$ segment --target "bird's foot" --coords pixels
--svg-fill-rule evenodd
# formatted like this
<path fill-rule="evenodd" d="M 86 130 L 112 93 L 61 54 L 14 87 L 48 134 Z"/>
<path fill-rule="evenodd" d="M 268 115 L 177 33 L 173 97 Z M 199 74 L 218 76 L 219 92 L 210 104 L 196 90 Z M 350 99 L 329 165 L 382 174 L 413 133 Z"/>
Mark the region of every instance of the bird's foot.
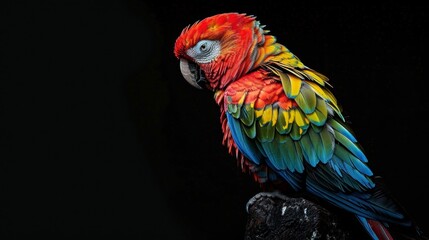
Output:
<path fill-rule="evenodd" d="M 273 199 L 278 198 L 282 200 L 286 200 L 287 198 L 287 197 L 278 191 L 275 191 L 271 192 L 262 192 L 258 193 L 255 195 L 250 199 L 248 201 L 246 204 L 246 212 L 249 213 L 249 209 L 256 201 L 262 197 L 268 197 Z"/>

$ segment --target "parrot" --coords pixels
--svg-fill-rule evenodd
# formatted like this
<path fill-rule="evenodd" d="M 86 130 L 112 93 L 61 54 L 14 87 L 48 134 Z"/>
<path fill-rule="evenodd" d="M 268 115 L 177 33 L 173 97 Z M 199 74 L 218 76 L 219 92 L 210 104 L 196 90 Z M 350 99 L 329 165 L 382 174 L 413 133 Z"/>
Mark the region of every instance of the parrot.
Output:
<path fill-rule="evenodd" d="M 369 238 L 374 240 L 411 239 L 427 239 L 414 221 L 387 189 L 379 176 L 375 175 L 369 165 L 368 159 L 349 122 L 345 120 L 342 107 L 333 93 L 333 88 L 327 76 L 306 65 L 271 33 L 254 15 L 236 12 L 227 12 L 213 15 L 185 26 L 181 31 L 174 44 L 174 57 L 178 60 L 182 76 L 192 87 L 212 92 L 214 100 L 220 108 L 220 127 L 223 134 L 222 143 L 237 162 L 242 171 L 248 173 L 254 181 L 267 189 L 313 198 L 350 213 L 363 228 Z"/>

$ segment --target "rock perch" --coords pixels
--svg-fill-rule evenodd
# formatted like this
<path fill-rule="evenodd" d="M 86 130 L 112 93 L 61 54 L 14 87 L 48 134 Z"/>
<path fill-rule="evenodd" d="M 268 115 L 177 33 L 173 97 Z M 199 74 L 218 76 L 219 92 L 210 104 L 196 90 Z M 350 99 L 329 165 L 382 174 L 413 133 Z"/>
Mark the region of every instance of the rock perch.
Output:
<path fill-rule="evenodd" d="M 248 212 L 249 214 L 246 226 L 245 235 L 245 240 L 292 240 L 296 239 L 303 240 L 319 240 L 323 239 L 336 240 L 366 239 L 364 235 L 357 237 L 357 233 L 352 235 L 345 227 L 344 224 L 340 224 L 341 219 L 326 209 L 312 202 L 302 198 L 275 197 L 262 194 L 257 194 L 251 201 L 248 206 Z"/>

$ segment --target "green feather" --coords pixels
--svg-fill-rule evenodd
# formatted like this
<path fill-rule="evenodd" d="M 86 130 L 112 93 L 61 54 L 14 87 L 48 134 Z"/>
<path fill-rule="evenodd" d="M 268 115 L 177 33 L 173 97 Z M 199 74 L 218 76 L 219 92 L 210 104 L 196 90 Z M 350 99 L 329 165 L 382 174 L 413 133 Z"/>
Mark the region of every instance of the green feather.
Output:
<path fill-rule="evenodd" d="M 313 145 L 308 134 L 306 134 L 302 136 L 300 141 L 299 142 L 301 146 L 302 152 L 304 156 L 304 157 L 311 166 L 315 167 L 319 161 L 318 157 L 317 156 Z"/>
<path fill-rule="evenodd" d="M 288 136 L 287 134 L 282 134 L 276 133 L 276 137 L 279 143 L 283 143 L 287 141 L 289 137 Z"/>
<path fill-rule="evenodd" d="M 317 101 L 315 92 L 307 85 L 303 84 L 301 88 L 301 90 L 297 97 L 295 99 L 296 102 L 305 114 L 309 114 L 314 112 L 316 105 Z"/>
<path fill-rule="evenodd" d="M 227 105 L 228 111 L 229 113 L 234 116 L 235 112 L 236 114 L 238 109 L 236 104 L 229 104 Z"/>
<path fill-rule="evenodd" d="M 298 172 L 302 173 L 304 169 L 303 160 L 303 152 L 299 142 L 298 141 L 294 141 L 296 152 L 297 159 L 296 157 L 297 163 L 296 168 Z"/>
<path fill-rule="evenodd" d="M 335 148 L 334 153 L 343 163 L 348 163 L 349 165 L 351 164 L 350 159 L 351 154 L 342 146 L 341 145 L 337 145 Z"/>
<path fill-rule="evenodd" d="M 290 138 L 288 138 L 281 148 L 281 155 L 286 158 L 282 161 L 284 161 L 291 172 L 297 171 L 301 174 L 303 172 L 304 168 L 302 160 L 302 156 L 301 149 L 297 149 L 294 141 Z"/>
<path fill-rule="evenodd" d="M 285 93 L 288 98 L 293 99 L 299 94 L 302 83 L 302 80 L 293 75 L 289 75 L 285 73 L 281 72 L 279 72 L 279 74 L 282 84 L 283 88 Z"/>
<path fill-rule="evenodd" d="M 242 106 L 247 95 L 247 92 L 244 92 L 241 97 L 237 104 L 234 105 L 236 105 L 236 109 L 235 112 L 230 112 L 234 118 L 239 118 L 240 116 L 241 111 L 242 107 Z"/>
<path fill-rule="evenodd" d="M 256 122 L 258 122 L 256 128 L 256 133 L 257 137 L 260 142 L 270 142 L 273 140 L 275 131 L 275 127 L 272 124 L 271 120 L 268 121 L 262 117 Z M 271 109 L 271 105 L 269 105 L 268 111 Z"/>
<path fill-rule="evenodd" d="M 256 125 L 255 123 L 250 126 L 242 125 L 241 126 L 242 128 L 245 133 L 249 138 L 254 139 L 256 136 Z"/>
<path fill-rule="evenodd" d="M 325 163 L 329 161 L 332 157 L 334 150 L 334 138 L 332 134 L 332 132 L 331 134 L 325 126 L 320 133 L 316 133 L 314 130 L 308 131 L 312 143 L 316 150 L 316 153 L 319 159 L 322 163 Z"/>
<path fill-rule="evenodd" d="M 345 163 L 343 164 L 348 164 L 349 166 L 353 166 L 360 172 L 368 176 L 369 176 L 373 175 L 372 171 L 369 168 L 369 167 L 364 164 L 361 160 L 357 158 L 348 151 L 347 149 L 340 145 L 337 145 L 335 151 L 335 155 Z"/>
<path fill-rule="evenodd" d="M 239 105 L 235 105 L 237 109 L 237 111 L 233 113 L 230 114 L 235 118 L 238 119 L 240 116 L 241 111 L 240 110 L 241 106 Z"/>
<path fill-rule="evenodd" d="M 321 159 L 322 162 L 325 163 L 331 159 L 333 155 L 334 150 L 334 146 L 335 142 L 333 134 L 331 131 L 330 132 L 326 126 L 320 133 L 319 135 L 322 141 L 322 145 L 320 147 L 320 152 L 324 154 L 318 156 L 323 156 Z"/>
<path fill-rule="evenodd" d="M 255 113 L 254 108 L 250 105 L 252 104 L 244 104 L 244 105 L 241 109 L 240 119 L 243 124 L 247 126 L 249 126 L 253 125 L 255 118 Z"/>
<path fill-rule="evenodd" d="M 312 124 L 311 125 L 312 130 L 316 132 L 317 133 L 319 133 L 323 130 L 324 126 L 319 126 Z"/>
<path fill-rule="evenodd" d="M 320 126 L 324 125 L 326 121 L 328 113 L 326 101 L 319 97 L 317 99 L 315 111 L 309 114 L 307 114 L 307 117 L 310 121 L 312 123 L 315 125 Z"/>
<path fill-rule="evenodd" d="M 290 132 L 292 127 L 292 124 L 289 123 L 289 111 L 281 108 L 279 108 L 278 114 L 278 118 L 276 123 L 276 127 L 277 131 L 281 134 L 286 134 Z"/>
<path fill-rule="evenodd" d="M 304 131 L 294 122 L 290 125 L 292 125 L 292 129 L 290 133 L 291 138 L 294 140 L 299 140 L 301 138 L 302 132 L 299 131 Z"/>
<path fill-rule="evenodd" d="M 279 134 L 276 134 L 275 138 L 273 142 L 269 142 L 261 143 L 261 145 L 263 148 L 274 167 L 280 170 L 285 170 L 287 167 L 287 163 L 282 155 L 282 151 L 281 150 L 284 146 L 284 144 L 279 144 Z"/>
<path fill-rule="evenodd" d="M 357 142 L 357 141 L 351 132 L 352 131 L 348 129 L 343 125 L 339 123 L 339 122 L 334 119 L 331 119 L 328 124 L 334 129 L 339 132 L 343 134 L 345 136 L 350 140 L 353 142 Z"/>
<path fill-rule="evenodd" d="M 359 147 L 348 138 L 338 131 L 337 132 L 334 128 L 335 138 L 336 140 L 342 144 L 352 153 L 358 158 L 362 160 L 363 162 L 367 162 L 368 161 L 366 157 Z"/>

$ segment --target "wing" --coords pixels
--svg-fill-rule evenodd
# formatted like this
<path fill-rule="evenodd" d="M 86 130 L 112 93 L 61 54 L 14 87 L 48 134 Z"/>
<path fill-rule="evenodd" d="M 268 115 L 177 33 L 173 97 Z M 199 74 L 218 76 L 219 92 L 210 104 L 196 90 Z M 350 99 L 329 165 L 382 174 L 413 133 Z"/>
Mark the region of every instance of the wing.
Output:
<path fill-rule="evenodd" d="M 263 82 L 256 92 L 244 86 L 237 84 L 231 86 L 235 91 L 226 92 L 227 117 L 230 128 L 239 149 L 252 161 L 258 164 L 264 161 L 281 175 L 297 172 L 302 173 L 308 168 L 324 168 L 324 171 L 310 171 L 318 179 L 328 188 L 345 192 L 372 188 L 374 184 L 369 177 L 373 174 L 366 165 L 367 159 L 350 130 L 345 125 L 339 108 L 333 95 L 325 86 L 326 81 L 325 77 L 309 69 L 299 71 L 279 65 L 272 65 L 268 67 L 273 74 L 271 78 L 267 75 L 258 81 Z M 257 82 L 258 77 L 241 80 L 241 81 Z M 254 89 L 256 83 L 251 85 Z"/>
<path fill-rule="evenodd" d="M 367 158 L 352 132 L 345 122 L 340 109 L 334 96 L 327 88 L 327 78 L 313 70 L 308 68 L 299 69 L 293 68 L 277 63 L 266 64 L 267 74 L 250 75 L 231 84 L 224 97 L 226 113 L 231 134 L 237 146 L 246 158 L 255 164 L 266 164 L 289 183 L 296 190 L 304 189 L 340 207 L 356 213 L 362 216 L 388 221 L 404 218 L 381 191 L 377 189 L 371 177 L 373 173 L 367 165 Z"/>

